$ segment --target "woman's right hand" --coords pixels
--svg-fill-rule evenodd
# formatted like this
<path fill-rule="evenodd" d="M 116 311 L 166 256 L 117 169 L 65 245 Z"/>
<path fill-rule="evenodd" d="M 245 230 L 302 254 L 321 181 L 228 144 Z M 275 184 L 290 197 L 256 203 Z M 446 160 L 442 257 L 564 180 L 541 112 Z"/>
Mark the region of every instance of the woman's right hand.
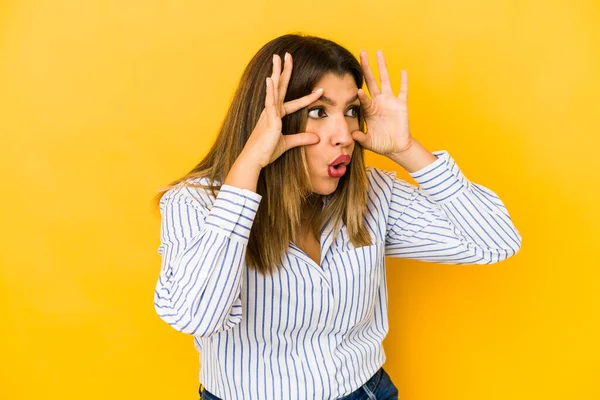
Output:
<path fill-rule="evenodd" d="M 241 154 L 245 157 L 249 157 L 255 161 L 261 169 L 274 161 L 289 149 L 299 146 L 315 144 L 319 142 L 319 137 L 314 133 L 307 132 L 283 135 L 281 131 L 282 127 L 282 118 L 307 106 L 317 100 L 324 93 L 321 89 L 298 99 L 283 103 L 292 71 L 292 58 L 290 54 L 286 53 L 283 72 L 281 72 L 281 59 L 276 53 L 273 57 L 273 71 L 271 77 L 267 78 L 266 87 L 265 107 Z"/>

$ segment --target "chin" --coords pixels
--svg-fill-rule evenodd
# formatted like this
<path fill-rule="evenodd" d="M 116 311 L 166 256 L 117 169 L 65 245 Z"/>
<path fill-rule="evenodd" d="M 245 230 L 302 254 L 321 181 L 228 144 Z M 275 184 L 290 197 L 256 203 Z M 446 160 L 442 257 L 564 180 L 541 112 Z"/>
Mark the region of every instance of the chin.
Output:
<path fill-rule="evenodd" d="M 322 181 L 315 185 L 314 184 L 312 190 L 314 194 L 322 195 L 329 195 L 333 193 L 337 189 L 339 181 L 339 179 L 329 179 Z"/>

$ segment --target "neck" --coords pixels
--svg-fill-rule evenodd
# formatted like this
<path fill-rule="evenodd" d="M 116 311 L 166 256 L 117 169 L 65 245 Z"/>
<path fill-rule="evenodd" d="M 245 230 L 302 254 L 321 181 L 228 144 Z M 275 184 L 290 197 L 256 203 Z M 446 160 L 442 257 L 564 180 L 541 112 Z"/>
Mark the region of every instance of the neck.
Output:
<path fill-rule="evenodd" d="M 321 196 L 317 195 L 312 195 L 304 201 L 302 207 L 301 216 L 301 220 L 302 230 L 310 229 L 314 220 L 320 215 L 322 208 L 322 201 Z"/>

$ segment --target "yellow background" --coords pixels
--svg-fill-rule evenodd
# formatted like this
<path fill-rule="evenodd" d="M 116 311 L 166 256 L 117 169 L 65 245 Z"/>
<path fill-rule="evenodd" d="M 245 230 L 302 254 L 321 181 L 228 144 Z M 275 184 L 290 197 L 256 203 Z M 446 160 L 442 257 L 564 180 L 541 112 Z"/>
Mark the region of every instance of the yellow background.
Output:
<path fill-rule="evenodd" d="M 3 0 L 0 4 L 0 124 L 1 250 L 0 301 L 1 312 L 0 399 L 196 399 L 198 360 L 191 338 L 174 331 L 154 315 L 153 292 L 159 269 L 158 243 L 159 219 L 150 202 L 157 188 L 188 171 L 208 151 L 245 64 L 265 42 L 283 33 L 300 31 L 333 39 L 353 51 L 384 49 L 397 91 L 401 67 L 409 73 L 409 105 L 412 134 L 430 150 L 448 149 L 470 180 L 486 185 L 502 198 L 524 239 L 518 256 L 493 266 L 453 266 L 394 260 L 388 263 L 391 331 L 385 343 L 388 359 L 385 365 L 404 400 L 600 399 L 600 294 L 599 229 L 600 4 L 597 0 L 579 1 L 462 0 L 249 2 L 244 1 L 138 0 Z M 369 163 L 389 170 L 396 167 L 382 158 L 368 156 Z"/>

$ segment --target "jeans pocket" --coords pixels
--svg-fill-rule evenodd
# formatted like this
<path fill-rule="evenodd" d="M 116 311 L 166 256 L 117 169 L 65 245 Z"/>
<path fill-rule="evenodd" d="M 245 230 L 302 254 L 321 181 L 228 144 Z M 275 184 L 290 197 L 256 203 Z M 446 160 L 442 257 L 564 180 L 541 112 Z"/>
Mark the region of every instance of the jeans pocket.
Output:
<path fill-rule="evenodd" d="M 398 391 L 396 387 L 391 380 L 390 376 L 383 369 L 381 378 L 377 387 L 374 393 L 378 400 L 398 400 Z"/>
<path fill-rule="evenodd" d="M 202 400 L 222 400 L 209 392 L 204 388 L 202 388 L 199 399 Z"/>

